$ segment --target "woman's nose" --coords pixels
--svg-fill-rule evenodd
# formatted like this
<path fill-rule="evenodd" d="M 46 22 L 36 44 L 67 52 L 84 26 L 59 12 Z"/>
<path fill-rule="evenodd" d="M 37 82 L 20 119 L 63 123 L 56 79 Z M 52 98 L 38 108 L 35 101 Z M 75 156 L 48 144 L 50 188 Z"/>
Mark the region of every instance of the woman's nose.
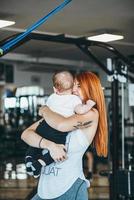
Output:
<path fill-rule="evenodd" d="M 73 94 L 76 94 L 77 96 L 77 88 L 75 84 L 73 87 Z"/>

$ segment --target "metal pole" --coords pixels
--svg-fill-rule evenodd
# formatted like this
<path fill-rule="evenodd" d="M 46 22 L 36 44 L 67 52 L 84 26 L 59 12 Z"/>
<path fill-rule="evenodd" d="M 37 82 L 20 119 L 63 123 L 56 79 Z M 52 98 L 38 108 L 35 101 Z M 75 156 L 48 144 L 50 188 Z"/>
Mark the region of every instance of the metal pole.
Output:
<path fill-rule="evenodd" d="M 124 95 L 124 83 L 121 83 L 121 93 L 122 99 L 121 97 L 122 101 L 121 106 L 122 113 L 121 111 L 122 115 L 122 169 L 125 169 L 125 146 L 124 142 L 125 134 L 125 130 L 124 125 L 125 127 L 124 122 L 125 114 L 125 110 Z"/>
<path fill-rule="evenodd" d="M 112 141 L 111 141 L 113 145 L 112 146 L 112 172 L 111 189 L 112 189 L 110 193 L 110 199 L 113 200 L 117 200 L 117 177 L 118 163 L 119 158 L 118 153 L 119 146 L 118 148 L 119 142 L 119 127 L 118 122 L 119 118 L 118 105 L 118 84 L 117 73 L 115 70 L 115 74 L 112 84 L 112 116 Z"/>

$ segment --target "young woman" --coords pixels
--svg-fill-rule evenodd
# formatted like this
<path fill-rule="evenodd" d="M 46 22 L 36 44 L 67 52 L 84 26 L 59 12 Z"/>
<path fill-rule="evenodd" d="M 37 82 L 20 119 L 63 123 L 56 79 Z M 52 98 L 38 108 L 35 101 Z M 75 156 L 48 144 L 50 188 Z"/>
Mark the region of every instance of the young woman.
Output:
<path fill-rule="evenodd" d="M 76 114 L 70 117 L 66 118 L 53 112 L 48 108 L 46 106 L 41 109 L 40 112 L 47 122 L 51 127 L 60 131 L 64 134 L 64 132 L 70 131 L 67 137 L 66 145 L 60 145 L 52 143 L 51 142 L 41 138 L 40 136 L 35 133 L 36 128 L 40 122 L 36 122 L 22 133 L 22 139 L 30 145 L 38 147 L 40 142 L 40 147 L 49 149 L 51 155 L 55 161 L 63 161 L 61 162 L 55 162 L 48 166 L 42 168 L 41 174 L 38 186 L 38 194 L 32 198 L 35 200 L 47 199 L 56 200 L 88 200 L 87 186 L 87 182 L 84 176 L 82 168 L 82 157 L 88 146 L 92 143 L 96 149 L 97 154 L 100 156 L 107 156 L 107 123 L 104 96 L 102 88 L 100 81 L 97 76 L 93 73 L 89 72 L 85 72 L 76 76 L 74 83 L 73 93 L 78 96 L 82 99 L 83 103 L 90 99 L 96 102 L 95 108 L 91 109 L 87 114 L 81 115 Z M 66 147 L 66 153 L 64 150 Z"/>

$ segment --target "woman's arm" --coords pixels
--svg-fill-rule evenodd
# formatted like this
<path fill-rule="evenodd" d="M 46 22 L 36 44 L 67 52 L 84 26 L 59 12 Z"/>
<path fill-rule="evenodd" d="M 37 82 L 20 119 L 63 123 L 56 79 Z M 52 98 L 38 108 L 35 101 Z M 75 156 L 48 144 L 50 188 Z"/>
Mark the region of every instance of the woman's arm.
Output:
<path fill-rule="evenodd" d="M 98 111 L 96 109 L 92 109 L 87 113 L 83 115 L 80 115 L 76 114 L 71 116 L 67 118 L 62 116 L 62 115 L 56 113 L 51 110 L 46 106 L 42 107 L 41 107 L 39 111 L 39 114 L 42 115 L 42 116 L 51 127 L 62 132 L 65 132 L 74 130 L 80 128 L 80 129 L 85 128 L 92 126 L 92 123 L 96 121 L 98 124 Z"/>
<path fill-rule="evenodd" d="M 42 119 L 37 122 L 36 122 L 29 127 L 25 130 L 23 132 L 21 136 L 21 139 L 25 142 L 31 146 L 38 148 L 40 148 L 44 149 L 44 148 L 48 149 L 52 158 L 56 161 L 60 161 L 66 159 L 66 157 L 65 146 L 61 144 L 57 144 L 44 138 L 42 140 L 42 137 L 35 132 L 36 129 Z"/>

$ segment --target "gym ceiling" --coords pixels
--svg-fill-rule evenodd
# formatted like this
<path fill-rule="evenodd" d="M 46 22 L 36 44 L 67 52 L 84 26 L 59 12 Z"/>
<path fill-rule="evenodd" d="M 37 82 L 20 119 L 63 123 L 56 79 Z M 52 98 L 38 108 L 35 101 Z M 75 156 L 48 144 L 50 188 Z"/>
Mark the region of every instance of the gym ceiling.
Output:
<path fill-rule="evenodd" d="M 124 55 L 133 57 L 134 53 L 134 0 L 72 0 L 67 6 L 55 15 L 49 19 L 35 31 L 38 33 L 47 34 L 63 34 L 71 36 L 81 37 L 85 37 L 94 35 L 100 33 L 106 32 L 110 33 L 123 35 L 125 39 L 109 43 Z M 50 11 L 63 2 L 63 0 L 25 0 L 21 1 L 17 0 L 0 0 L 0 19 L 7 20 L 15 21 L 17 23 L 15 25 L 0 29 L 0 41 L 12 35 L 17 34 L 22 32 L 41 18 L 50 12 Z M 91 59 L 83 53 L 74 45 L 52 42 L 35 40 L 31 40 L 14 49 L 11 53 L 27 54 L 26 55 L 38 58 L 38 57 L 57 58 L 69 60 L 83 61 L 87 62 Z M 97 48 L 93 47 L 92 50 L 100 59 L 104 59 L 108 57 L 114 56 L 101 48 Z"/>

